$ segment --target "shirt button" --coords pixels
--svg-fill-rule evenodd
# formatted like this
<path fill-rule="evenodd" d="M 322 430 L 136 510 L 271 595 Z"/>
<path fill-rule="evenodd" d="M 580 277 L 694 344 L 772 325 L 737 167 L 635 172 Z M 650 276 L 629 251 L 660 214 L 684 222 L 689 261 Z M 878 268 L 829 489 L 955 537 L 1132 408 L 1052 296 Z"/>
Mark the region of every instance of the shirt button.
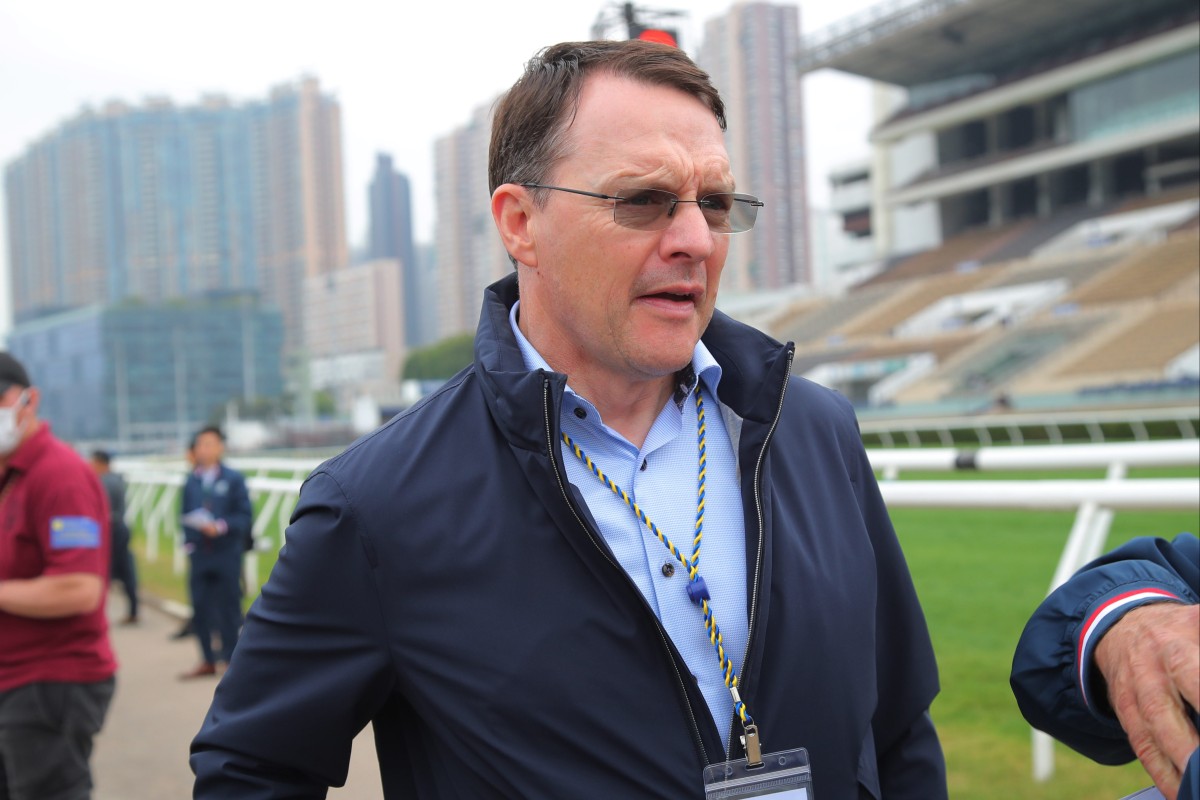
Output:
<path fill-rule="evenodd" d="M 645 471 L 647 468 L 648 464 L 648 460 L 644 459 L 642 464 L 640 468 L 640 471 Z"/>
<path fill-rule="evenodd" d="M 675 572 L 675 567 L 673 563 L 669 562 L 665 562 L 661 567 L 661 571 L 664 576 L 665 577 L 669 578 L 673 576 Z"/>
<path fill-rule="evenodd" d="M 573 412 L 576 417 L 580 419 L 586 418 L 587 414 L 586 410 L 580 407 L 576 407 Z"/>

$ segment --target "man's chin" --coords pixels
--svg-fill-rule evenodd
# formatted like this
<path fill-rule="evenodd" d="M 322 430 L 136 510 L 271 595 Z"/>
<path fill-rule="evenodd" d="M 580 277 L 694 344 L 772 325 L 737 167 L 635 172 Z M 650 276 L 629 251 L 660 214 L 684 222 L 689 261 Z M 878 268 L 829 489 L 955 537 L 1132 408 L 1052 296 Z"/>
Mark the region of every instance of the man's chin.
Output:
<path fill-rule="evenodd" d="M 648 377 L 661 378 L 674 375 L 692 363 L 695 346 L 694 342 L 685 352 L 682 348 L 673 348 L 669 351 L 664 350 L 653 352 L 645 352 L 637 362 L 638 371 Z"/>

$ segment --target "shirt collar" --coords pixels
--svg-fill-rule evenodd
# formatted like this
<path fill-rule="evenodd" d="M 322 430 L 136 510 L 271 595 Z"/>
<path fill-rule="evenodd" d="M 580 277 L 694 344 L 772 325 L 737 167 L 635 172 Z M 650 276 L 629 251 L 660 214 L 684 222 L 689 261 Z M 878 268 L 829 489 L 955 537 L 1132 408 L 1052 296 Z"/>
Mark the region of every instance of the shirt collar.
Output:
<path fill-rule="evenodd" d="M 194 474 L 205 482 L 212 482 L 220 473 L 220 464 L 218 463 L 206 469 L 198 467 L 194 469 Z"/>
<path fill-rule="evenodd" d="M 717 390 L 722 374 L 722 369 L 702 341 L 698 341 L 694 349 L 691 362 L 676 374 L 677 382 L 674 397 L 676 404 L 681 404 L 696 388 L 700 380 L 705 386 L 713 397 L 717 397 Z M 517 324 L 520 301 L 518 300 L 509 311 L 509 322 L 522 356 L 526 368 L 531 371 L 541 369 L 551 373 L 555 371 L 525 337 Z M 571 394 L 575 394 L 568 383 L 565 391 Z"/>

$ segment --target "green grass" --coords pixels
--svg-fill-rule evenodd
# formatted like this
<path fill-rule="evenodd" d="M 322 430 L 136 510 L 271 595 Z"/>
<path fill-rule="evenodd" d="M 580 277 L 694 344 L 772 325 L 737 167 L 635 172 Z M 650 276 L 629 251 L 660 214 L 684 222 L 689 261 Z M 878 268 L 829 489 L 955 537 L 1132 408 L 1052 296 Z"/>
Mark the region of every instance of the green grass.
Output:
<path fill-rule="evenodd" d="M 947 758 L 951 796 L 957 800 L 1115 800 L 1150 783 L 1138 764 L 1115 768 L 1095 764 L 1056 744 L 1056 775 L 1046 784 L 1034 784 L 1030 776 L 1030 730 L 1020 715 L 1007 682 L 1014 646 L 1029 615 L 1045 595 L 1072 523 L 1074 512 L 896 509 L 891 512 L 929 623 L 940 667 L 942 690 L 932 709 Z M 1181 531 L 1199 531 L 1200 521 L 1194 512 L 1117 512 L 1106 550 L 1138 535 L 1172 536 Z M 157 595 L 187 602 L 183 577 L 174 575 L 165 538 L 156 564 L 145 562 L 143 533 L 137 530 L 134 541 L 144 588 Z M 902 479 L 1029 479 L 1102 478 L 1102 469 L 1064 472 L 967 473 L 901 473 Z M 1200 477 L 1200 469 L 1137 469 L 1129 477 Z M 264 581 L 275 561 L 274 553 L 259 553 L 259 575 Z"/>

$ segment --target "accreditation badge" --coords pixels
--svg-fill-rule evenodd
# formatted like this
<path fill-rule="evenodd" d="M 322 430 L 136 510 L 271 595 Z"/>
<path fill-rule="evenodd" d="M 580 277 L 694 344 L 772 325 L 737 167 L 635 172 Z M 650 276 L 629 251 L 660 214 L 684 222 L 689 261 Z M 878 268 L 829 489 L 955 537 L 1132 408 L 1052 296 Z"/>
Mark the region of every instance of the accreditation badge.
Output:
<path fill-rule="evenodd" d="M 749 764 L 747 758 L 711 765 L 704 770 L 705 800 L 741 800 L 748 798 L 768 797 L 772 800 L 814 800 L 811 770 L 808 753 L 805 747 L 762 755 L 757 764 Z"/>

